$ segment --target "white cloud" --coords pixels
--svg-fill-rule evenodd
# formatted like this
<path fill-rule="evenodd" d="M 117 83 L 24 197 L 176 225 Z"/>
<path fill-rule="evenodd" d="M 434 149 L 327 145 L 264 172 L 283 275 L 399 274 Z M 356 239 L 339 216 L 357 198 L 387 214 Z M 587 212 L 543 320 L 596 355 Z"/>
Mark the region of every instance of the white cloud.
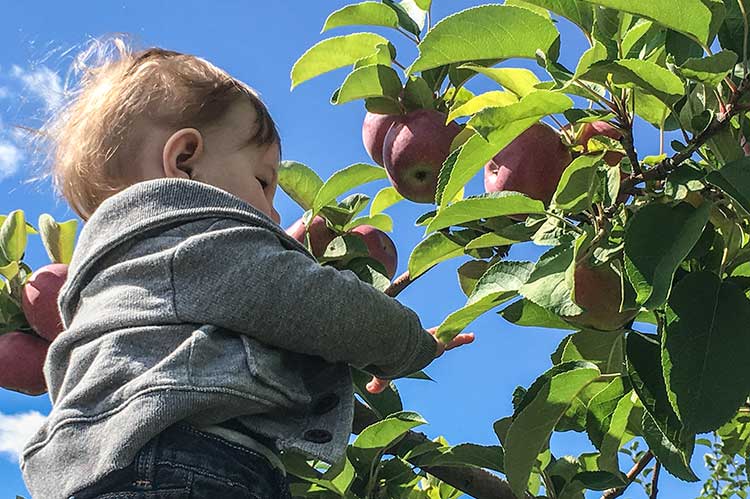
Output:
<path fill-rule="evenodd" d="M 10 91 L 8 88 L 4 87 L 0 87 L 0 98 L 5 98 L 10 97 Z"/>
<path fill-rule="evenodd" d="M 14 175 L 18 172 L 23 155 L 22 151 L 15 145 L 6 141 L 0 141 L 0 180 Z"/>
<path fill-rule="evenodd" d="M 0 413 L 0 453 L 5 454 L 12 460 L 17 461 L 22 450 L 25 445 L 42 424 L 46 417 L 42 414 L 36 411 L 24 412 L 26 413 L 8 414 Z"/>
<path fill-rule="evenodd" d="M 13 65 L 11 69 L 11 75 L 16 78 L 20 79 L 30 93 L 35 95 L 43 100 L 48 110 L 54 110 L 58 108 L 61 103 L 63 94 L 62 81 L 59 75 L 48 68 L 43 66 L 37 69 L 30 71 L 25 70 L 17 65 Z"/>

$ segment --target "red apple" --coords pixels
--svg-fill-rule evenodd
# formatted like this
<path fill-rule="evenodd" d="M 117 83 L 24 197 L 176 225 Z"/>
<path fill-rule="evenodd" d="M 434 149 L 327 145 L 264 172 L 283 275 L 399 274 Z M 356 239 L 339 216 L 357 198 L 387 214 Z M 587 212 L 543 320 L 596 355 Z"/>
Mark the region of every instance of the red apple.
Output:
<path fill-rule="evenodd" d="M 591 266 L 587 263 L 577 264 L 574 274 L 575 289 L 574 296 L 574 302 L 585 311 L 579 315 L 565 318 L 569 323 L 577 326 L 607 331 L 620 329 L 637 315 L 638 311 L 633 309 L 620 311 L 620 307 L 623 295 L 620 277 L 609 265 Z"/>
<path fill-rule="evenodd" d="M 0 335 L 0 387 L 30 395 L 39 395 L 45 393 L 47 390 L 43 372 L 43 367 L 49 345 L 48 341 L 34 335 L 16 331 Z"/>
<path fill-rule="evenodd" d="M 351 230 L 351 233 L 359 236 L 368 248 L 369 256 L 383 264 L 386 270 L 386 276 L 391 280 L 395 274 L 398 260 L 396 246 L 388 235 L 384 232 L 370 225 L 360 225 Z"/>
<path fill-rule="evenodd" d="M 383 159 L 388 178 L 393 186 L 403 197 L 418 203 L 434 203 L 439 172 L 450 151 L 451 142 L 461 130 L 461 126 L 452 121 L 446 126 L 446 114 L 430 109 L 419 109 L 405 115 L 391 127 L 385 137 L 383 148 Z"/>
<path fill-rule="evenodd" d="M 64 330 L 57 302 L 60 290 L 67 278 L 68 272 L 68 265 L 60 263 L 53 263 L 40 268 L 34 272 L 22 289 L 22 308 L 29 325 L 42 337 L 51 342 Z"/>
<path fill-rule="evenodd" d="M 578 143 L 583 146 L 584 152 L 588 152 L 588 140 L 597 136 L 604 136 L 616 140 L 620 140 L 622 136 L 622 132 L 618 129 L 609 123 L 604 121 L 596 121 L 591 123 L 585 123 L 582 128 L 579 136 Z M 624 154 L 614 151 L 609 151 L 605 153 L 604 160 L 608 165 L 613 166 L 618 165 Z"/>
<path fill-rule="evenodd" d="M 365 117 L 362 128 L 362 138 L 364 146 L 370 156 L 378 165 L 383 166 L 383 146 L 386 135 L 392 124 L 400 119 L 402 115 L 377 114 L 368 112 Z"/>
<path fill-rule="evenodd" d="M 324 253 L 327 246 L 337 236 L 334 231 L 327 227 L 325 219 L 320 216 L 316 216 L 310 225 L 309 232 L 311 251 L 313 255 L 317 258 L 321 257 Z M 304 245 L 305 243 L 305 226 L 302 217 L 286 230 L 289 235 Z"/>
<path fill-rule="evenodd" d="M 562 173 L 572 160 L 571 154 L 556 131 L 542 122 L 533 125 L 522 133 L 485 165 L 484 174 L 484 184 L 486 192 L 513 191 L 521 192 L 532 198 L 549 203 L 556 189 Z"/>

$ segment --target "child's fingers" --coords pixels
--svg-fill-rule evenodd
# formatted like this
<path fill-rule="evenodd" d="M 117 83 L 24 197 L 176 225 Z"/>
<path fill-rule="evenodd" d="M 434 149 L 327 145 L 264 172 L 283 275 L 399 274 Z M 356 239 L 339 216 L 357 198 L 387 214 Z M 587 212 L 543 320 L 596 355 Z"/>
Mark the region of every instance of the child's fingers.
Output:
<path fill-rule="evenodd" d="M 372 379 L 366 386 L 367 391 L 371 393 L 376 394 L 380 393 L 385 390 L 389 383 L 389 381 L 385 380 L 375 377 L 372 378 Z"/>
<path fill-rule="evenodd" d="M 445 350 L 449 350 L 463 345 L 468 344 L 473 342 L 475 338 L 474 333 L 462 333 L 453 338 L 450 342 L 446 345 Z"/>

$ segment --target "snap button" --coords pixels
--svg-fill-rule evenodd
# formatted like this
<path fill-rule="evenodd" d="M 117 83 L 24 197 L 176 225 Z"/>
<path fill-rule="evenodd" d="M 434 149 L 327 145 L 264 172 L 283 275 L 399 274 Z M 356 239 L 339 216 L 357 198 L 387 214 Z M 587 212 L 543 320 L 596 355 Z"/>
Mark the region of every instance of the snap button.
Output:
<path fill-rule="evenodd" d="M 327 393 L 316 400 L 312 409 L 314 414 L 320 415 L 324 414 L 328 412 L 338 405 L 339 401 L 339 397 L 334 393 Z"/>
<path fill-rule="evenodd" d="M 305 440 L 317 443 L 326 443 L 331 441 L 332 437 L 331 433 L 325 430 L 319 429 L 312 429 L 314 430 L 309 430 L 304 433 L 304 438 Z"/>

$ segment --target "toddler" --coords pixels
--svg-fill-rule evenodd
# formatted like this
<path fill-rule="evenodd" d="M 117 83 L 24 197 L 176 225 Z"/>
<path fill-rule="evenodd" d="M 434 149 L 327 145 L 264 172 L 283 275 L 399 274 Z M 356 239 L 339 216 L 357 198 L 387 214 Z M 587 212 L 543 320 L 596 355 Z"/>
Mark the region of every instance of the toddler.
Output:
<path fill-rule="evenodd" d="M 252 89 L 200 57 L 154 48 L 134 53 L 120 36 L 111 41 L 118 57 L 107 58 L 106 44 L 95 43 L 75 62 L 82 75 L 79 89 L 47 126 L 45 137 L 52 139 L 52 173 L 55 186 L 85 222 L 58 302 L 65 330 L 51 345 L 44 370 L 54 409 L 24 449 L 20 463 L 29 489 L 37 499 L 144 498 L 290 498 L 289 482 L 281 460 L 282 453 L 292 451 L 333 464 L 343 459 L 352 427 L 354 397 L 350 364 L 377 376 L 367 387 L 377 393 L 387 381 L 421 370 L 446 349 L 470 342 L 474 336 L 460 335 L 448 345 L 439 342 L 412 310 L 358 279 L 353 273 L 319 265 L 305 247 L 285 233 L 273 205 L 280 159 L 280 138 L 268 111 Z M 106 61 L 94 66 L 85 62 L 93 57 Z"/>

